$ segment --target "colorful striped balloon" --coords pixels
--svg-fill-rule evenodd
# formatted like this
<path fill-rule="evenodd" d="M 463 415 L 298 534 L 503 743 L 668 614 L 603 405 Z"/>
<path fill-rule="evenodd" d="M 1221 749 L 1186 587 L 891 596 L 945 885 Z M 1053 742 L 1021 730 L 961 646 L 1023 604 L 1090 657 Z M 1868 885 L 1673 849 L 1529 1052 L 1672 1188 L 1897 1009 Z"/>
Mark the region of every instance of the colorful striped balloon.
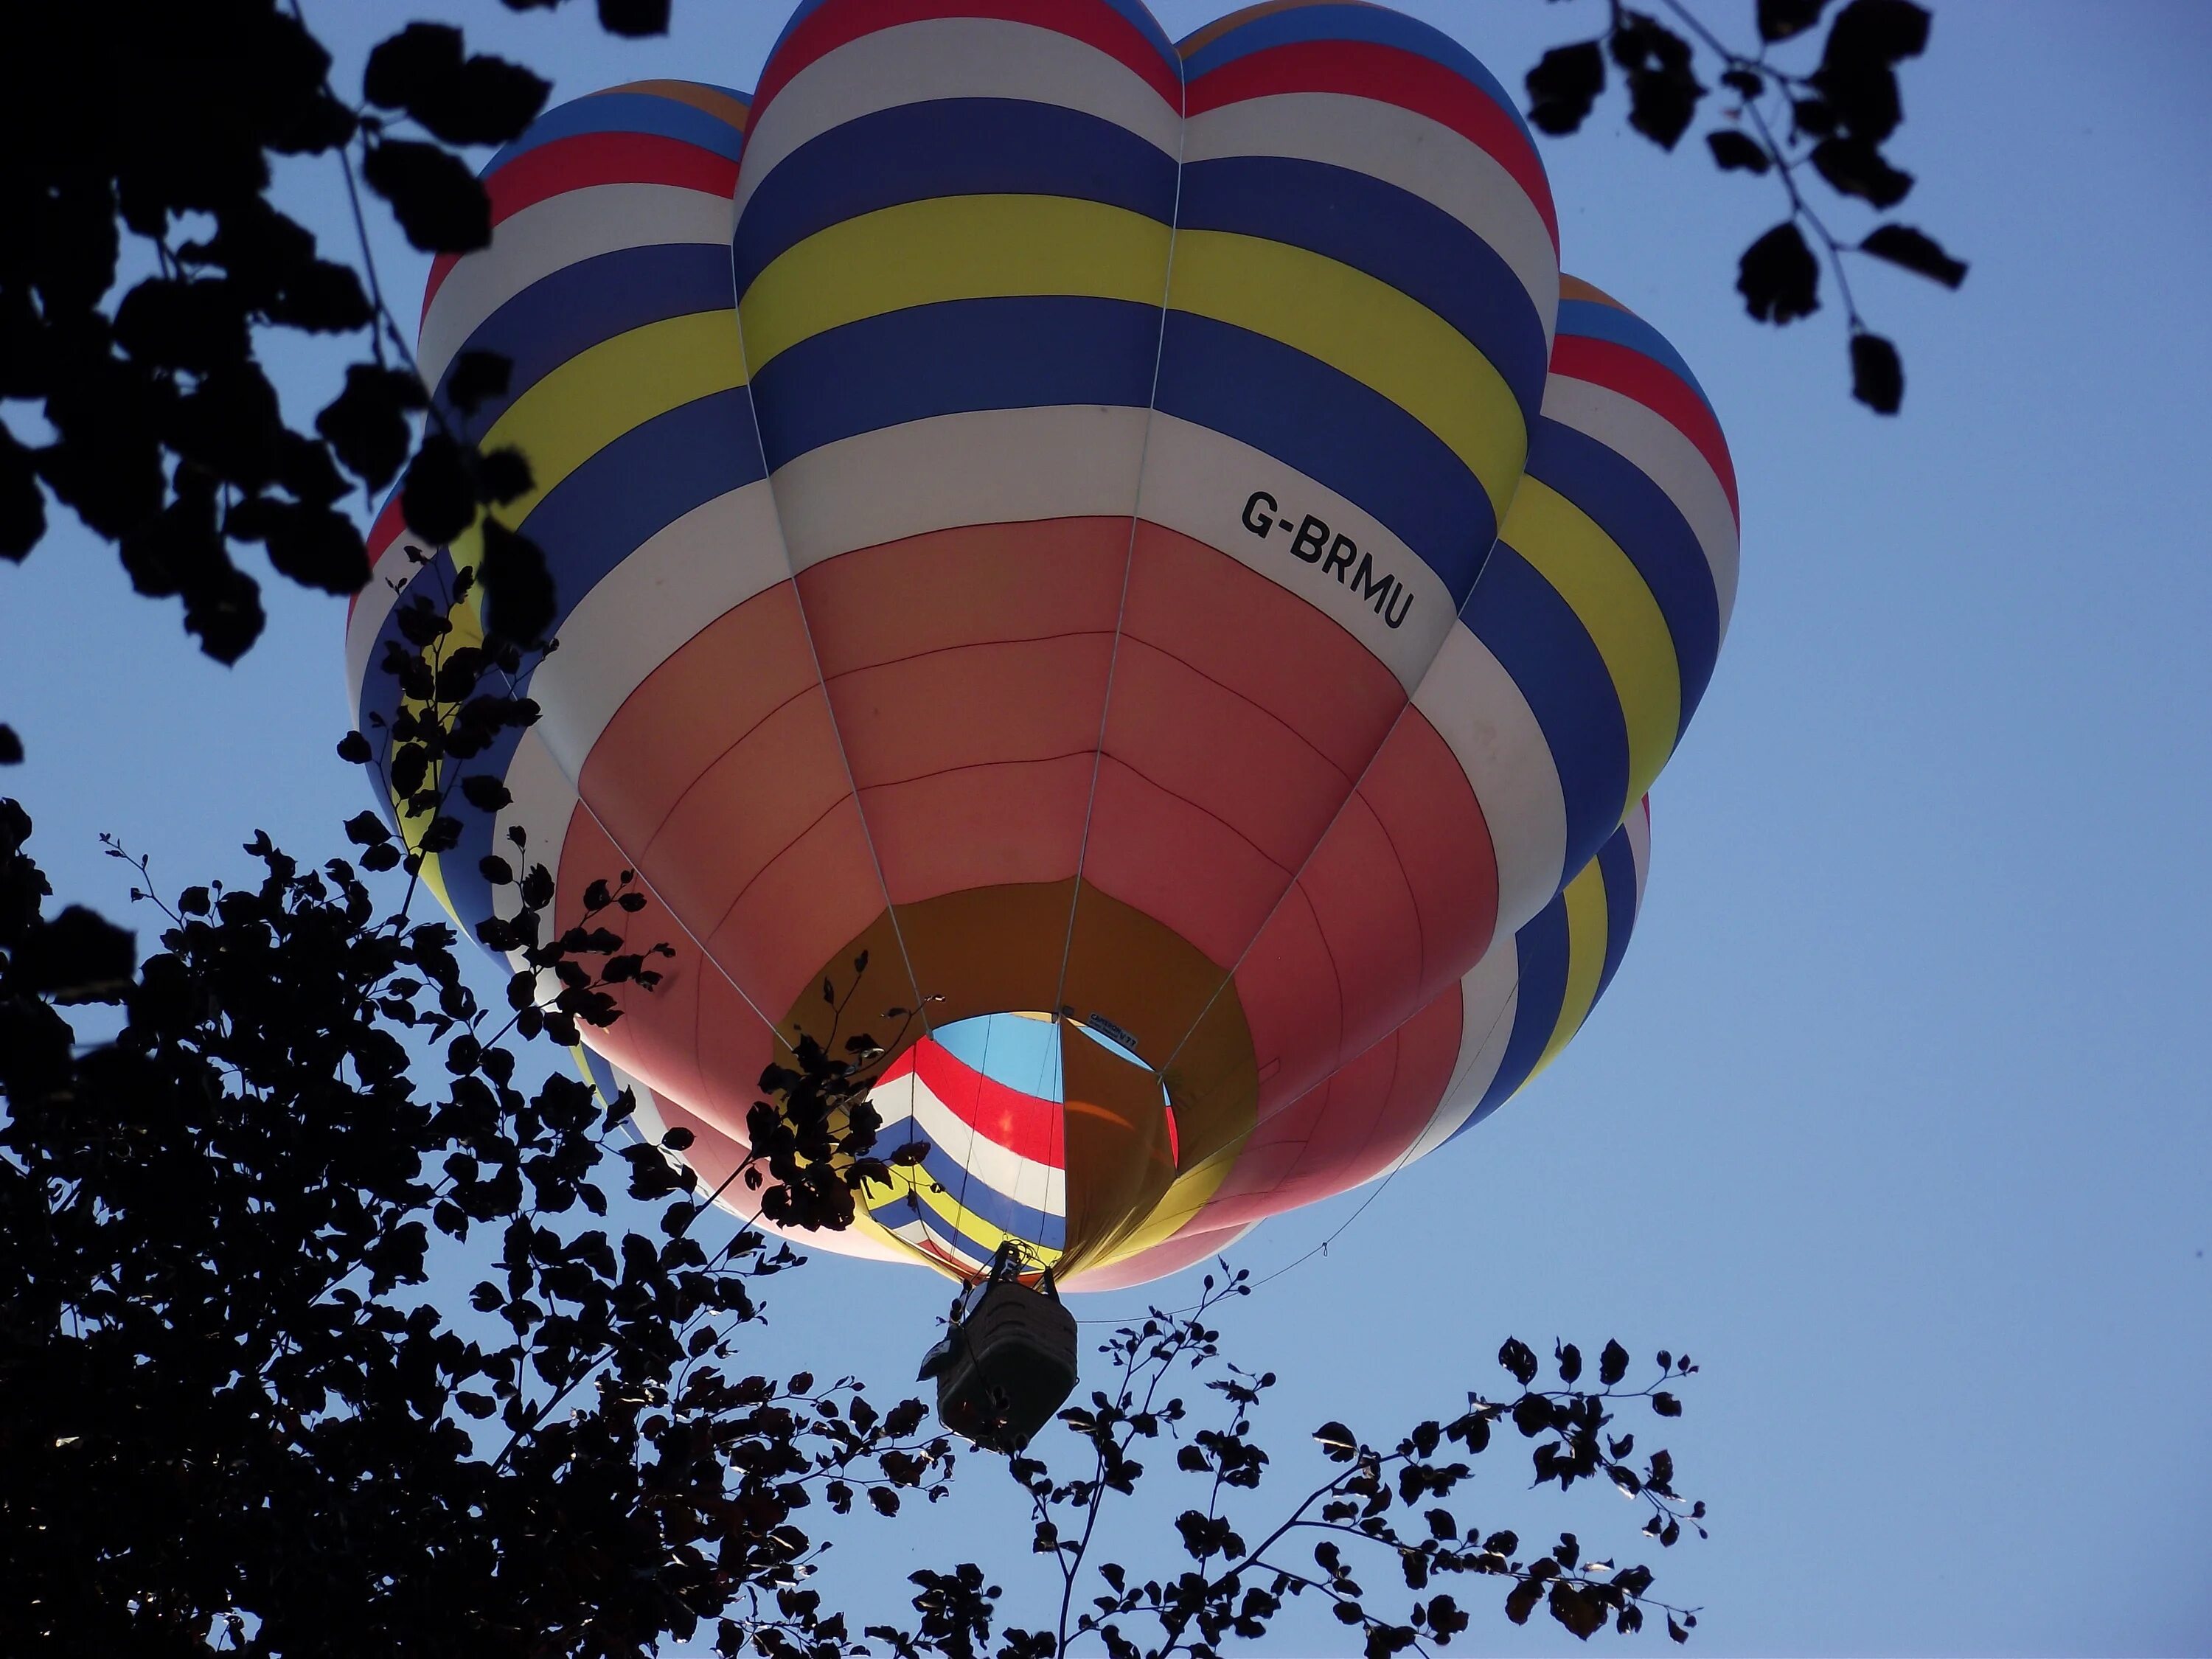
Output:
<path fill-rule="evenodd" d="M 677 956 L 586 1057 L 603 1088 L 635 1087 L 645 1127 L 690 1129 L 694 1166 L 715 1182 L 737 1165 L 761 1069 L 827 1018 L 819 988 L 868 951 L 866 1002 L 924 1011 L 876 1087 L 888 1138 L 931 1150 L 827 1247 L 974 1274 L 1007 1237 L 1079 1287 L 1137 1283 L 1205 1256 L 1264 1218 L 1388 1173 L 1493 1111 L 1575 1033 L 1618 965 L 1644 885 L 1650 788 L 1709 681 L 1735 586 L 1735 484 L 1717 419 L 1690 371 L 1654 329 L 1558 266 L 1557 220 L 1540 161 L 1510 99 L 1474 58 L 1438 31 L 1374 5 L 1278 0 L 1170 42 L 1137 0 L 807 0 L 784 29 L 752 96 L 677 82 L 626 86 L 555 109 L 491 163 L 492 246 L 434 270 L 421 331 L 423 374 L 440 388 L 465 349 L 511 358 L 509 389 L 466 418 L 471 434 L 529 456 L 533 493 L 498 510 L 546 551 L 562 646 L 529 679 L 540 722 L 467 765 L 500 777 L 514 799 L 427 872 L 465 924 L 500 907 L 476 866 L 515 828 L 553 872 L 563 922 L 593 879 L 635 869 Z M 473 565 L 479 532 L 442 550 L 413 547 L 392 507 L 371 540 L 378 576 L 351 613 L 348 662 L 363 719 L 398 708 L 383 658 L 400 594 Z"/>

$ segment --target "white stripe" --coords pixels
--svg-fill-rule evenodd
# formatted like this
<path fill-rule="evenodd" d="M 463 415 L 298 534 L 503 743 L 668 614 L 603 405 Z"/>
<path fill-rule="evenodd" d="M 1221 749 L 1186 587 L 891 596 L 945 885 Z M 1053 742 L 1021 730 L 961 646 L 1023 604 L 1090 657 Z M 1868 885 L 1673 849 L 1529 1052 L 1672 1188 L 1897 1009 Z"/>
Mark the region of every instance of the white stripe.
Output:
<path fill-rule="evenodd" d="M 502 780 L 512 799 L 495 814 L 493 847 L 522 874 L 533 864 L 543 863 L 557 884 L 563 848 L 578 802 L 574 782 L 556 759 L 544 740 L 542 723 L 525 730 Z M 518 888 L 513 884 L 492 889 L 493 913 L 502 919 L 512 919 L 521 908 Z M 541 1002 L 551 1002 L 562 988 L 556 975 L 548 968 L 538 975 L 538 994 Z M 519 827 L 526 837 L 526 848 L 517 850 L 508 834 Z M 520 952 L 509 952 L 509 963 L 518 972 L 527 965 Z"/>
<path fill-rule="evenodd" d="M 1444 639 L 1457 629 L 1453 602 L 1440 577 L 1404 543 L 1360 507 L 1260 450 L 1206 427 L 1155 413 L 1139 507 L 1142 518 L 1224 552 L 1333 619 L 1393 672 L 1409 693 L 1419 684 Z M 1324 575 L 1324 562 L 1306 563 L 1291 552 L 1297 529 L 1308 515 L 1325 522 L 1332 538 L 1348 538 L 1411 595 L 1410 607 L 1398 596 L 1401 624 L 1396 629 L 1347 583 L 1345 568 Z M 1255 492 L 1265 492 L 1278 505 L 1257 509 L 1275 525 L 1259 533 L 1248 527 L 1243 514 Z"/>
<path fill-rule="evenodd" d="M 1056 1217 L 1066 1217 L 1065 1171 L 1025 1158 L 992 1140 L 958 1117 L 913 1071 L 872 1090 L 870 1100 L 884 1120 L 878 1146 L 895 1150 L 898 1143 L 890 1138 L 892 1125 L 911 1121 L 922 1139 L 952 1156 L 956 1148 L 966 1149 L 954 1158 L 969 1175 L 1003 1197 Z M 1024 1194 L 1042 1193 L 1042 1202 Z"/>
<path fill-rule="evenodd" d="M 1490 155 L 1455 131 L 1417 112 L 1370 99 L 1327 92 L 1275 94 L 1227 105 L 1189 118 L 1183 155 L 1186 164 L 1218 157 L 1277 155 L 1346 167 L 1404 189 L 1455 218 L 1497 252 L 1528 291 L 1542 320 L 1547 348 L 1554 334 L 1559 289 L 1559 258 L 1541 216 L 1520 184 Z"/>
<path fill-rule="evenodd" d="M 1408 1164 L 1436 1149 L 1464 1125 L 1496 1077 L 1510 1041 L 1518 1004 L 1519 959 L 1514 945 L 1508 940 L 1494 947 L 1461 981 L 1462 1031 L 1460 1053 L 1449 1082 L 1429 1123 L 1403 1160 Z"/>
<path fill-rule="evenodd" d="M 978 411 L 932 417 L 863 434 L 815 449 L 785 464 L 770 479 L 794 572 L 853 550 L 961 526 L 1095 516 L 1128 519 L 1144 445 L 1146 410 L 1077 405 Z"/>
<path fill-rule="evenodd" d="M 704 502 L 654 533 L 591 588 L 559 629 L 561 648 L 542 660 L 528 689 L 543 713 L 532 732 L 544 732 L 553 756 L 573 781 L 608 724 L 647 677 L 715 620 L 789 576 L 769 488 L 758 480 Z"/>
<path fill-rule="evenodd" d="M 1725 637 L 1737 590 L 1740 535 L 1724 488 L 1703 453 L 1677 427 L 1641 403 L 1602 386 L 1556 374 L 1548 380 L 1541 413 L 1595 439 L 1623 457 L 1655 483 L 1684 516 L 1705 556 L 1717 596 L 1721 638 Z"/>
<path fill-rule="evenodd" d="M 353 726 L 360 728 L 364 693 L 369 673 L 381 672 L 371 659 L 379 633 L 400 601 L 407 586 L 428 568 L 410 562 L 410 551 L 421 550 L 422 543 L 404 528 L 374 560 L 369 581 L 360 592 L 347 618 L 344 659 Z"/>
<path fill-rule="evenodd" d="M 883 109 L 933 100 L 971 98 L 1043 102 L 1088 113 L 1131 131 L 1172 157 L 1177 151 L 1181 116 L 1146 80 L 1111 55 L 1056 30 L 996 19 L 959 17 L 926 20 L 877 30 L 837 48 L 803 69 L 753 117 L 743 150 L 735 204 L 739 213 L 773 169 L 809 141 L 840 125 Z"/>
<path fill-rule="evenodd" d="M 1510 948 L 1510 937 L 1549 903 L 1565 878 L 1566 816 L 1563 791 L 1547 742 L 1526 699 L 1488 647 L 1465 626 L 1455 624 L 1413 698 L 1464 769 L 1489 830 L 1498 868 L 1498 915 L 1490 953 Z"/>
<path fill-rule="evenodd" d="M 433 387 L 471 337 L 503 305 L 543 278 L 592 257 L 633 247 L 674 244 L 729 245 L 735 218 L 729 199 L 679 185 L 631 182 L 586 186 L 545 198 L 513 214 L 495 227 L 489 246 L 458 259 L 438 289 L 422 322 L 416 356 L 422 380 Z"/>
<path fill-rule="evenodd" d="M 918 1245 L 927 1240 L 965 1264 L 979 1269 L 988 1265 L 987 1259 L 926 1206 L 921 1206 L 919 1216 L 895 1226 L 884 1222 L 881 1215 L 875 1218 L 897 1237 Z M 897 1201 L 896 1210 L 906 1209 L 905 1199 Z"/>
<path fill-rule="evenodd" d="M 1650 850 L 1650 827 L 1649 795 L 1629 812 L 1626 824 L 1635 875 L 1635 902 L 1639 914 L 1648 878 Z"/>

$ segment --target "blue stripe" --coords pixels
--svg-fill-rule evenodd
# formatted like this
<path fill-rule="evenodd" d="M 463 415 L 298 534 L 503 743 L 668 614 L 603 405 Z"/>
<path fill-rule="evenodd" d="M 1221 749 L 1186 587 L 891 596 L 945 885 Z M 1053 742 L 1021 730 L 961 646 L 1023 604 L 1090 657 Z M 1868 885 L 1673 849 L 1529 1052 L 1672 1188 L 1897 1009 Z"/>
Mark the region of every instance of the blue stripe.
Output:
<path fill-rule="evenodd" d="M 1157 307 L 1084 296 L 1018 296 L 943 302 L 898 310 L 826 331 L 778 354 L 754 377 L 753 392 L 771 471 L 824 444 L 922 418 L 973 410 L 1087 404 L 1143 407 L 1149 400 L 1160 324 Z"/>
<path fill-rule="evenodd" d="M 965 1169 L 946 1149 L 933 1145 L 923 1159 L 922 1170 L 945 1189 L 945 1194 L 967 1211 L 1005 1231 L 1030 1242 L 1057 1249 L 1065 1246 L 1066 1219 L 1021 1203 L 990 1187 L 981 1177 Z"/>
<path fill-rule="evenodd" d="M 1494 514 L 1482 484 L 1442 440 L 1389 399 L 1333 368 L 1265 336 L 1192 313 L 1170 309 L 1167 316 L 1156 406 L 1162 411 L 1248 443 L 1355 503 L 1391 531 L 1437 573 L 1458 606 L 1468 594 L 1495 536 Z"/>
<path fill-rule="evenodd" d="M 1518 993 L 1514 1023 L 1501 1063 L 1480 1102 L 1451 1139 L 1469 1130 L 1497 1109 L 1528 1079 L 1555 1030 L 1565 995 L 1571 955 L 1571 937 L 1565 902 L 1562 894 L 1515 935 L 1514 946 L 1518 960 Z"/>
<path fill-rule="evenodd" d="M 872 1214 L 888 1228 L 902 1228 L 911 1221 L 920 1221 L 936 1238 L 988 1261 L 993 1248 L 928 1206 L 930 1202 L 917 1194 L 911 1203 L 902 1194 L 872 1208 Z M 1015 1205 L 1006 1215 L 1015 1225 L 1002 1225 L 984 1204 L 974 1200 L 982 1188 L 972 1182 L 969 1188 L 969 1202 L 963 1206 L 969 1215 L 1016 1237 L 1052 1249 L 1066 1249 L 1069 1231 L 1066 1221 Z M 950 1195 L 960 1192 L 957 1174 L 951 1182 L 935 1176 Z M 1035 1214 L 1042 1224 L 1034 1230 L 1022 1225 L 1021 1214 Z"/>
<path fill-rule="evenodd" d="M 1686 728 L 1711 679 L 1720 644 L 1720 614 L 1710 564 L 1693 531 L 1666 493 L 1632 462 L 1597 440 L 1548 416 L 1540 420 L 1532 436 L 1527 474 L 1551 488 L 1591 519 L 1626 555 L 1653 595 L 1674 646 L 1682 686 L 1677 736 Z"/>
<path fill-rule="evenodd" d="M 933 1212 L 917 1204 L 911 1208 L 902 1200 L 889 1212 L 891 1225 L 903 1225 L 920 1219 L 929 1237 L 948 1253 L 979 1269 L 993 1260 L 993 1250 L 955 1228 Z"/>
<path fill-rule="evenodd" d="M 687 403 L 639 425 L 591 456 L 546 495 L 530 513 L 521 529 L 543 551 L 555 586 L 556 635 L 584 597 L 619 563 L 653 536 L 696 507 L 762 477 L 758 447 L 744 388 L 739 386 Z M 441 861 L 448 894 L 458 914 L 471 921 L 492 914 L 490 889 L 477 868 L 478 860 L 495 851 L 493 815 L 464 810 L 460 844 Z M 504 777 L 522 734 L 510 727 L 482 753 L 462 763 L 460 772 Z M 533 860 L 546 857 L 542 848 L 530 854 Z M 527 695 L 526 677 L 516 694 Z"/>
<path fill-rule="evenodd" d="M 1480 60 L 1451 37 L 1425 23 L 1376 4 L 1316 4 L 1283 10 L 1259 17 L 1228 31 L 1185 62 L 1185 80 L 1191 81 L 1238 58 L 1279 46 L 1320 40 L 1350 40 L 1388 46 L 1424 57 L 1459 74 L 1507 112 L 1533 150 L 1534 142 L 1513 98 Z"/>
<path fill-rule="evenodd" d="M 1627 735 L 1616 689 L 1602 657 L 1567 601 L 1509 544 L 1499 540 L 1461 617 L 1505 669 L 1535 714 L 1562 786 L 1567 820 L 1563 874 L 1577 873 L 1621 822 L 1630 774 Z"/>
<path fill-rule="evenodd" d="M 1626 828 L 1615 834 L 1600 851 L 1597 861 L 1605 891 L 1607 933 L 1604 962 L 1593 1003 L 1603 996 L 1624 957 L 1637 919 L 1638 908 L 1633 853 Z"/>
<path fill-rule="evenodd" d="M 522 136 L 498 151 L 483 171 L 486 178 L 518 156 L 549 143 L 574 137 L 602 132 L 639 133 L 680 140 L 734 161 L 741 152 L 744 132 L 714 114 L 688 103 L 649 93 L 589 94 L 541 113 Z"/>
<path fill-rule="evenodd" d="M 1183 171 L 1178 225 L 1262 237 L 1308 249 L 1373 276 L 1446 319 L 1497 368 L 1532 423 L 1540 406 L 1550 355 L 1540 314 L 1516 274 L 1495 250 L 1459 220 L 1412 192 L 1348 168 L 1285 157 L 1240 155 L 1188 164 Z"/>
<path fill-rule="evenodd" d="M 508 358 L 511 365 L 507 392 L 481 403 L 472 416 L 451 411 L 465 438 L 479 439 L 515 401 L 546 375 L 589 348 L 635 328 L 675 317 L 720 309 L 730 312 L 730 328 L 736 331 L 727 250 L 718 244 L 663 244 L 616 250 L 572 264 L 533 283 L 504 303 L 469 337 L 465 349 L 495 352 Z M 450 409 L 447 392 L 453 371 L 450 365 L 437 387 L 440 404 Z"/>
<path fill-rule="evenodd" d="M 736 228 L 733 246 L 735 291 L 742 295 L 771 261 L 805 238 L 834 224 L 886 207 L 946 196 L 1035 193 L 1108 203 L 1170 224 L 1175 216 L 1176 160 L 1127 129 L 1083 112 L 1035 101 L 981 98 L 935 100 L 896 106 L 854 119 L 808 141 L 771 170 L 748 201 Z"/>
<path fill-rule="evenodd" d="M 1665 365 L 1690 387 L 1711 411 L 1712 404 L 1687 364 L 1668 341 L 1647 322 L 1617 307 L 1588 300 L 1563 299 L 1559 308 L 1557 331 L 1560 336 L 1575 336 L 1607 341 L 1636 351 Z"/>

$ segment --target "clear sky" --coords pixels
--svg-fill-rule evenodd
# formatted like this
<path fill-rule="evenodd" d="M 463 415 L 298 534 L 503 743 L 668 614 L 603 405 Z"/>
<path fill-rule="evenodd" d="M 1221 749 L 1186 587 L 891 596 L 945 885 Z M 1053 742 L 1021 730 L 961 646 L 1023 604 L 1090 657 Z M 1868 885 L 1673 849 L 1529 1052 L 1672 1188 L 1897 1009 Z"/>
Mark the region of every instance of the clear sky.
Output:
<path fill-rule="evenodd" d="M 1567 1054 L 1482 1129 L 1402 1174 L 1332 1246 L 1229 1316 L 1232 1349 L 1285 1377 L 1263 1425 L 1287 1443 L 1331 1416 L 1381 1438 L 1503 1379 L 1492 1357 L 1504 1334 L 1688 1350 L 1704 1367 L 1668 1440 L 1714 1516 L 1712 1541 L 1673 1551 L 1660 1586 L 1706 1607 L 1693 1651 L 2203 1653 L 2212 1633 L 2212 1094 L 2203 1080 L 2212 890 L 2204 864 L 2212 619 L 2212 339 L 2203 274 L 2212 268 L 2212 14 L 2198 3 L 1940 3 L 1931 55 L 1906 71 L 1908 122 L 1893 150 L 1923 181 L 1901 213 L 1973 264 L 1960 295 L 1871 265 L 1859 277 L 1863 309 L 1905 353 L 1905 413 L 1881 422 L 1851 402 L 1833 309 L 1780 333 L 1749 323 L 1731 289 L 1735 252 L 1778 216 L 1775 191 L 1627 134 L 1616 101 L 1577 138 L 1545 142 L 1568 264 L 1656 323 L 1696 368 L 1732 441 L 1744 503 L 1742 593 L 1711 694 L 1654 796 L 1653 875 L 1632 950 L 1601 1007 Z M 0 567 L 0 704 L 32 757 L 0 780 L 39 819 L 37 849 L 64 892 L 122 912 L 126 872 L 96 855 L 102 829 L 153 854 L 168 886 L 246 870 L 237 845 L 258 824 L 299 854 L 327 855 L 364 793 L 331 750 L 344 723 L 337 602 L 265 574 L 269 634 L 235 670 L 198 657 L 170 605 L 133 598 L 114 558 L 69 521 L 20 570 Z M 649 75 L 750 86 L 783 7 L 679 0 L 672 39 L 630 46 L 599 36 L 584 6 L 517 20 L 489 3 L 459 8 L 476 45 L 507 48 L 556 78 L 556 99 Z M 860 1374 L 900 1390 L 945 1299 L 935 1279 L 827 1258 L 774 1287 L 762 1365 Z M 1013 1588 L 1031 1570 L 1018 1510 L 978 1458 L 942 1528 L 856 1526 L 837 1583 L 890 1595 L 911 1567 L 969 1547 Z M 1594 0 L 1416 3 L 1514 84 L 1543 47 L 1595 29 Z M 1456 1507 L 1484 1522 L 1629 1542 L 1626 1508 L 1528 1496 L 1516 1448 Z M 1235 1259 L 1269 1273 L 1346 1221 L 1363 1194 L 1255 1233 Z M 342 222 L 330 163 L 287 179 L 300 208 L 335 238 Z M 1512 1630 L 1491 1610 L 1469 1635 L 1476 1650 L 1563 1650 L 1560 1632 Z M 319 0 L 310 17 L 349 42 L 409 13 Z M 407 310 L 426 263 L 386 237 L 381 269 Z M 312 410 L 337 358 L 304 353 L 285 384 Z M 1334 1622 L 1287 1631 L 1276 1651 L 1346 1650 Z M 1702 15 L 1747 35 L 1748 0 L 1705 0 Z M 1155 7 L 1176 35 L 1214 14 L 1178 0 Z M 1140 1307 L 1123 1293 L 1078 1303 L 1086 1319 Z"/>

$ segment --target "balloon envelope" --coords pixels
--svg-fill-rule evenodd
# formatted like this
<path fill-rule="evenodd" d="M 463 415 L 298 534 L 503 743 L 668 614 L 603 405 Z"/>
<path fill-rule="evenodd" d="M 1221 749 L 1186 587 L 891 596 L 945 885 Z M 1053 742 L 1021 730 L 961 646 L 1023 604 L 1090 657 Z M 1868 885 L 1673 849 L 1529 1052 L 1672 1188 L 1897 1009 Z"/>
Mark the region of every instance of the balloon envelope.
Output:
<path fill-rule="evenodd" d="M 1556 216 L 1540 161 L 1509 95 L 1448 36 L 1381 8 L 1328 3 L 1256 6 L 1172 45 L 1135 0 L 813 0 L 795 12 L 751 96 L 692 82 L 640 82 L 553 109 L 489 167 L 492 246 L 433 270 L 419 356 L 441 398 L 463 351 L 510 358 L 507 391 L 453 418 L 529 458 L 533 489 L 497 512 L 545 553 L 562 645 L 528 678 L 540 721 L 470 763 L 512 795 L 427 872 L 464 922 L 501 908 L 477 864 L 518 830 L 553 876 L 563 926 L 592 881 L 631 869 L 656 904 L 631 923 L 673 947 L 663 983 L 586 1038 L 603 1087 L 635 1086 L 647 1125 L 691 1130 L 690 1161 L 714 1182 L 737 1164 L 761 1071 L 802 1033 L 908 1030 L 875 1086 L 886 1150 L 913 1138 L 930 1151 L 823 1245 L 974 1273 L 1009 1236 L 1080 1286 L 1134 1283 L 1202 1257 L 1267 1216 L 1385 1174 L 1481 1119 L 1571 1037 L 1620 961 L 1649 861 L 1645 796 L 1710 678 L 1735 586 L 1735 484 L 1717 419 L 1688 368 L 1654 329 L 1558 266 Z M 441 592 L 480 556 L 480 531 L 443 550 L 416 546 L 393 504 L 371 541 L 379 575 L 349 618 L 349 666 L 364 718 L 398 708 L 382 658 L 400 591 Z"/>

